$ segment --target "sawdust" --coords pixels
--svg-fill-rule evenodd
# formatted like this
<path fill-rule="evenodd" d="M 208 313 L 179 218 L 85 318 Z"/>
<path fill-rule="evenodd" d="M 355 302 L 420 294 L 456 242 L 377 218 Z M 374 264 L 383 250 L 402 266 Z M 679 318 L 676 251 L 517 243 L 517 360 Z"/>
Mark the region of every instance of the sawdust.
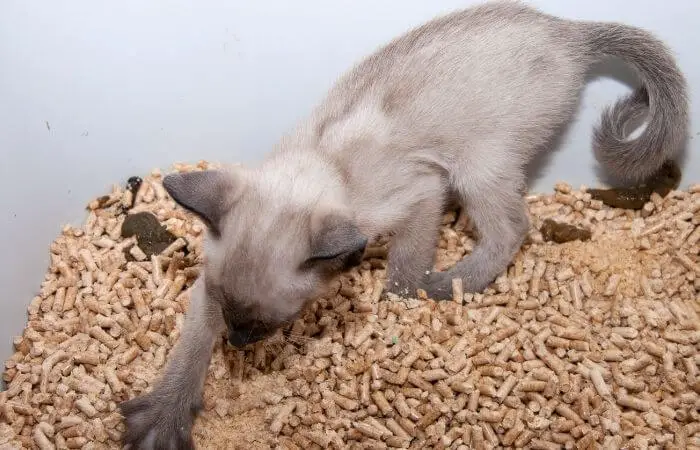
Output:
<path fill-rule="evenodd" d="M 700 321 L 698 257 L 700 190 L 695 187 L 645 205 L 645 212 L 616 210 L 594 202 L 587 193 L 563 188 L 554 195 L 529 197 L 532 224 L 528 239 L 510 267 L 484 294 L 462 294 L 456 284 L 455 301 L 437 303 L 424 298 L 401 299 L 381 294 L 386 250 L 380 243 L 367 251 L 372 254 L 285 332 L 240 352 L 228 346 L 223 337 L 216 347 L 207 378 L 203 410 L 193 430 L 195 442 L 202 449 L 326 448 L 490 448 L 494 447 L 565 448 L 688 448 L 700 445 L 698 354 Z M 52 246 L 52 264 L 41 291 L 28 310 L 30 320 L 3 375 L 10 389 L 0 396 L 0 448 L 31 448 L 38 440 L 63 448 L 86 440 L 82 448 L 118 448 L 123 425 L 117 411 L 118 402 L 149 390 L 162 371 L 167 353 L 178 338 L 190 287 L 201 263 L 202 224 L 179 208 L 164 194 L 158 173 L 145 179 L 137 195 L 119 188 L 95 203 L 84 227 L 68 227 Z M 185 238 L 177 249 L 150 261 L 127 262 L 123 251 L 135 243 L 119 236 L 125 214 L 149 210 L 176 238 Z M 475 244 L 467 220 L 446 214 L 435 266 L 443 270 L 470 252 Z M 591 240 L 546 244 L 538 229 L 547 218 L 592 230 Z M 65 358 L 51 363 L 44 373 L 41 367 L 57 349 L 65 349 Z M 93 418 L 77 405 L 82 397 L 97 409 Z M 82 362 L 80 355 L 95 353 L 95 363 Z M 110 367 L 116 370 L 123 390 L 109 376 Z M 81 425 L 63 427 L 67 415 Z M 144 302 L 144 316 L 136 313 L 139 298 Z M 209 167 L 202 162 L 198 167 L 182 166 L 181 171 Z M 131 290 L 126 298 L 117 286 Z"/>

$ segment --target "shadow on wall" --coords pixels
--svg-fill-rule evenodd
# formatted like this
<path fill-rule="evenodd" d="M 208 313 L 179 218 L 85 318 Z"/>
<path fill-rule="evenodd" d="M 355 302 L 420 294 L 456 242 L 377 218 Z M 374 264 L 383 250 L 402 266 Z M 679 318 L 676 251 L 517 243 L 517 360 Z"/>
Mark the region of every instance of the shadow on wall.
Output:
<path fill-rule="evenodd" d="M 634 70 L 625 62 L 615 58 L 611 58 L 593 66 L 587 75 L 585 82 L 589 83 L 600 78 L 610 78 L 621 82 L 631 90 L 636 89 L 640 83 L 639 78 Z M 562 146 L 576 117 L 575 115 L 570 122 L 559 130 L 546 146 L 545 151 L 541 152 L 527 167 L 529 189 L 543 176 L 550 165 L 553 156 Z M 615 179 L 614 175 L 607 172 L 597 164 L 595 170 L 596 175 L 602 183 L 612 186 L 618 186 L 622 183 Z M 640 117 L 636 122 L 628 124 L 628 128 L 634 130 L 635 134 L 639 132 L 639 128 L 645 124 L 647 117 Z M 683 168 L 688 156 L 687 143 L 682 149 L 678 161 L 681 168 Z M 587 146 L 592 152 L 592 142 L 588 142 Z M 616 100 L 612 100 L 610 104 L 605 106 L 613 106 Z"/>

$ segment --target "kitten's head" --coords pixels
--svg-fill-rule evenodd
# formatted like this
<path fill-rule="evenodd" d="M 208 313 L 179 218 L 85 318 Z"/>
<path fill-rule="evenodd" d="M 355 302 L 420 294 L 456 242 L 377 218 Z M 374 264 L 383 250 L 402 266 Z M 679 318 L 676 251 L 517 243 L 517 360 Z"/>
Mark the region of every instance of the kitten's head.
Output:
<path fill-rule="evenodd" d="M 163 181 L 165 189 L 178 204 L 200 217 L 209 229 L 205 248 L 204 279 L 208 297 L 221 305 L 231 344 L 239 347 L 263 339 L 298 317 L 307 303 L 323 293 L 331 280 L 341 273 L 360 263 L 367 241 L 344 210 L 324 195 L 312 194 L 310 186 L 301 184 L 296 178 L 235 168 L 230 170 L 214 170 L 167 175 Z"/>

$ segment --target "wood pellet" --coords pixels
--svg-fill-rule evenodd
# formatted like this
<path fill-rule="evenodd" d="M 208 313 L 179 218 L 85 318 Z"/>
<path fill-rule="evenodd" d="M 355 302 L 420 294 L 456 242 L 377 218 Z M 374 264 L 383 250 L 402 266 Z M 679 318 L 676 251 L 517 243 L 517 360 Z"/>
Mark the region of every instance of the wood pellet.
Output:
<path fill-rule="evenodd" d="M 506 272 L 483 293 L 464 293 L 461 280 L 454 280 L 451 301 L 434 302 L 418 292 L 413 299 L 383 294 L 387 247 L 383 240 L 368 247 L 363 264 L 337 282 L 336 288 L 310 306 L 303 317 L 268 340 L 238 351 L 221 340 L 216 347 L 205 388 L 204 408 L 192 434 L 199 449 L 377 448 L 532 448 L 700 448 L 700 271 L 700 185 L 652 197 L 640 210 L 612 209 L 582 190 L 559 182 L 551 195 L 528 196 L 531 224 L 528 239 Z M 27 329 L 14 340 L 15 354 L 5 362 L 3 377 L 8 389 L 0 394 L 0 448 L 83 449 L 121 448 L 119 440 L 124 427 L 116 406 L 122 401 L 148 391 L 157 378 L 178 335 L 188 305 L 188 290 L 200 271 L 203 224 L 170 201 L 161 184 L 158 169 L 143 179 L 138 191 L 117 187 L 89 205 L 87 221 L 80 227 L 66 226 L 50 247 L 51 264 L 35 298 L 29 304 Z M 119 229 L 127 213 L 150 212 L 177 238 L 159 254 L 147 256 L 134 238 L 122 239 Z M 444 216 L 435 267 L 447 268 L 473 247 L 474 238 L 465 218 L 450 212 Z M 591 240 L 562 243 L 545 242 L 539 230 L 545 219 L 591 231 Z M 211 166 L 202 161 L 196 165 L 176 165 L 175 170 L 200 170 Z"/>

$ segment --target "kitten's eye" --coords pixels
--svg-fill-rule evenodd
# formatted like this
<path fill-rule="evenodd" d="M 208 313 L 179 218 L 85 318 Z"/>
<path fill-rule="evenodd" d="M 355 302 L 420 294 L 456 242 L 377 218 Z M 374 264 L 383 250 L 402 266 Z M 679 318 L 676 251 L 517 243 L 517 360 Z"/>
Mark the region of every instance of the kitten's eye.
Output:
<path fill-rule="evenodd" d="M 335 260 L 336 262 L 341 255 L 333 255 L 331 256 L 317 256 L 310 258 L 306 259 L 300 266 L 300 270 L 309 270 L 331 265 Z"/>
<path fill-rule="evenodd" d="M 342 257 L 348 253 L 337 253 L 339 254 L 318 255 L 310 258 L 305 262 L 310 263 L 311 263 L 323 261 L 328 261 L 341 258 Z"/>
<path fill-rule="evenodd" d="M 334 272 L 347 270 L 352 267 L 360 264 L 364 251 L 354 251 L 352 252 L 343 252 L 335 254 L 326 254 L 316 255 L 306 260 L 301 266 L 302 270 L 306 270 L 310 269 L 319 268 L 325 271 Z"/>

